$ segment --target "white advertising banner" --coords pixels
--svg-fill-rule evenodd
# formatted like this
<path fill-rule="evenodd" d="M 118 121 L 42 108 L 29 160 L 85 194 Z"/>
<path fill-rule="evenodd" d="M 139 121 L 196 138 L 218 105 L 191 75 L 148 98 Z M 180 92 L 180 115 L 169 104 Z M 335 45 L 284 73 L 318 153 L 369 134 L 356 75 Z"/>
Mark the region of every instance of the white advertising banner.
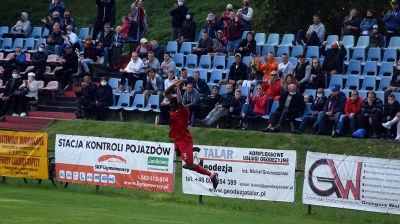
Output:
<path fill-rule="evenodd" d="M 295 179 L 296 151 L 288 150 L 278 150 L 247 148 L 237 148 L 198 145 L 194 147 L 194 163 L 199 164 L 211 171 L 218 173 L 220 182 L 217 189 L 213 189 L 210 178 L 190 170 L 184 169 L 182 173 L 183 192 L 189 194 L 204 195 L 248 199 L 293 202 L 295 193 Z"/>
<path fill-rule="evenodd" d="M 363 157 L 342 155 L 308 152 L 307 155 L 305 169 L 305 176 L 303 190 L 303 203 L 306 204 L 371 211 L 396 214 L 400 214 L 400 160 L 394 160 Z"/>
<path fill-rule="evenodd" d="M 172 193 L 174 185 L 174 149 L 172 143 L 151 142 L 121 139 L 70 135 L 58 135 L 56 136 L 55 153 L 57 176 L 57 180 L 64 182 L 68 182 L 97 185 L 139 189 Z"/>

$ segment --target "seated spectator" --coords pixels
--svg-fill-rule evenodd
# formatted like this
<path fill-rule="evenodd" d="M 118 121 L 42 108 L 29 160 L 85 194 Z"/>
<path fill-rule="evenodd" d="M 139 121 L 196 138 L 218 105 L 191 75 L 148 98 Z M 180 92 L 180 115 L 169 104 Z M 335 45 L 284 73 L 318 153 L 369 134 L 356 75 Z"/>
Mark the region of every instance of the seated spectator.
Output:
<path fill-rule="evenodd" d="M 372 126 L 373 130 L 373 132 L 370 138 L 377 139 L 378 137 L 377 133 L 379 133 L 379 125 L 382 119 L 383 111 L 383 101 L 376 97 L 376 95 L 374 91 L 370 91 L 368 95 L 367 99 L 364 99 L 362 104 L 361 113 L 357 118 L 358 129 L 365 129 L 365 124 L 367 123 Z"/>
<path fill-rule="evenodd" d="M 254 35 L 252 31 L 248 32 L 246 38 L 241 41 L 237 50 L 235 51 L 243 56 L 251 56 L 251 55 L 256 53 L 256 42 L 254 39 Z"/>
<path fill-rule="evenodd" d="M 148 72 L 141 76 L 141 74 L 139 74 L 140 79 L 137 80 L 142 80 L 142 85 L 139 86 L 139 89 L 132 89 L 131 93 L 129 94 L 132 96 L 133 100 L 137 93 L 138 94 L 144 94 L 144 93 L 147 89 L 147 84 L 149 79 L 149 70 L 147 69 Z M 135 79 L 135 85 L 136 83 L 137 79 L 136 81 Z M 132 84 L 133 86 L 133 83 Z"/>
<path fill-rule="evenodd" d="M 375 25 L 374 24 L 372 33 L 370 35 L 370 40 L 368 45 L 366 46 L 365 51 L 368 55 L 368 52 L 371 47 L 376 48 L 382 48 L 384 45 L 384 39 L 382 34 L 378 32 L 378 25 Z"/>
<path fill-rule="evenodd" d="M 83 75 L 82 74 L 82 67 L 84 68 L 85 72 L 89 77 L 91 74 L 89 70 L 88 63 L 96 62 L 97 61 L 96 50 L 94 45 L 90 36 L 87 36 L 84 38 L 85 42 L 84 54 L 79 57 L 78 64 L 79 74 Z"/>
<path fill-rule="evenodd" d="M 317 96 L 316 98 L 311 105 L 310 108 L 313 112 L 312 114 L 304 114 L 302 118 L 301 122 L 298 128 L 298 129 L 292 131 L 291 133 L 298 134 L 302 134 L 304 131 L 307 123 L 314 123 L 313 128 L 316 133 L 318 127 L 317 125 L 317 121 L 318 115 L 320 111 L 323 111 L 327 98 L 325 95 L 324 89 L 320 87 L 317 91 Z"/>
<path fill-rule="evenodd" d="M 261 116 L 265 115 L 268 101 L 268 97 L 267 96 L 264 92 L 262 87 L 263 86 L 259 84 L 256 88 L 256 94 L 253 96 L 251 92 L 248 98 L 248 103 L 243 105 L 241 109 L 242 130 L 246 130 L 248 128 L 247 125 L 248 117 Z"/>
<path fill-rule="evenodd" d="M 203 97 L 211 94 L 210 91 L 210 90 L 205 80 L 202 79 L 201 80 L 199 71 L 195 70 L 193 74 L 193 78 L 192 83 L 194 88 L 197 90 L 200 95 L 200 97 Z"/>
<path fill-rule="evenodd" d="M 216 122 L 220 118 L 227 115 L 230 107 L 230 103 L 233 96 L 234 97 L 233 89 L 233 85 L 229 83 L 229 84 L 226 85 L 226 91 L 228 92 L 222 95 L 217 103 L 214 107 L 202 121 L 201 119 L 201 124 L 207 126 L 209 126 Z"/>
<path fill-rule="evenodd" d="M 74 51 L 73 53 L 73 49 L 71 45 L 66 45 L 66 53 L 64 54 L 59 62 L 62 66 L 63 68 L 60 70 L 55 71 L 55 75 L 60 86 L 61 86 L 61 90 L 64 91 L 68 88 L 69 78 L 71 74 L 73 74 L 77 73 L 78 69 L 78 57 Z"/>
<path fill-rule="evenodd" d="M 159 70 L 160 64 L 158 59 L 154 57 L 156 56 L 155 55 L 153 51 L 149 51 L 147 56 L 148 60 L 143 63 L 144 65 L 144 72 L 147 73 L 149 68 L 154 68 L 156 74 L 160 75 L 160 71 Z"/>
<path fill-rule="evenodd" d="M 143 78 L 144 74 L 144 70 L 143 69 L 144 65 L 142 61 L 138 56 L 137 52 L 133 52 L 132 55 L 131 59 L 129 63 L 126 67 L 125 69 L 120 69 L 121 74 L 122 72 L 121 81 L 118 90 L 119 93 L 122 92 L 122 89 L 125 84 L 126 79 L 127 77 L 128 81 L 126 89 L 123 93 L 130 93 L 130 86 L 131 88 L 133 82 L 139 79 Z"/>
<path fill-rule="evenodd" d="M 3 95 L 0 101 L 0 108 L 2 108 L 2 110 L 0 113 L 0 117 L 6 115 L 11 103 L 12 103 L 13 97 L 15 94 L 15 92 L 19 93 L 19 88 L 22 84 L 23 86 L 23 80 L 21 79 L 19 74 L 17 70 L 14 70 L 12 74 L 12 79 L 9 79 L 5 85 L 5 89 L 4 90 Z M 2 106 L 6 104 L 7 106 L 7 108 L 6 108 Z"/>
<path fill-rule="evenodd" d="M 162 78 L 156 73 L 154 68 L 149 68 L 148 71 L 148 75 L 146 89 L 144 92 L 145 100 L 145 104 L 146 106 L 149 101 L 150 95 L 157 95 L 159 96 L 159 100 L 161 103 L 162 99 L 164 90 L 164 83 Z"/>
<path fill-rule="evenodd" d="M 46 43 L 45 52 L 48 56 L 50 52 L 48 51 L 51 51 L 57 55 L 58 56 L 57 60 L 59 60 L 59 55 L 63 54 L 62 53 L 62 47 L 61 47 L 64 42 L 64 38 L 63 37 L 64 35 L 60 29 L 60 26 L 57 24 L 56 23 L 53 27 L 53 31 L 50 35 L 46 40 L 47 45 Z"/>
<path fill-rule="evenodd" d="M 386 123 L 381 124 L 386 128 L 389 129 L 391 129 L 391 126 L 397 123 L 397 128 L 396 126 L 397 134 L 394 140 L 399 141 L 400 141 L 400 122 L 398 122 L 400 119 L 400 112 L 398 112 L 394 118 L 394 119 Z"/>
<path fill-rule="evenodd" d="M 260 84 L 262 84 L 263 77 L 264 75 L 263 71 L 258 71 L 257 68 L 259 57 L 254 57 L 254 62 L 250 60 L 248 61 L 248 65 L 246 73 L 249 74 L 249 78 L 248 79 L 243 81 L 243 86 L 248 86 L 250 89 L 251 90 L 256 86 Z"/>
<path fill-rule="evenodd" d="M 174 84 L 177 79 L 174 74 L 174 71 L 169 71 L 168 74 L 168 78 L 164 80 L 164 88 L 166 89 L 170 86 Z"/>
<path fill-rule="evenodd" d="M 95 120 L 97 121 L 101 120 L 103 121 L 107 121 L 107 117 L 106 115 L 105 108 L 113 105 L 113 95 L 111 86 L 108 83 L 108 78 L 106 77 L 102 77 L 101 80 L 101 85 L 97 88 L 95 96 L 95 102 L 93 102 L 89 103 L 89 107 L 91 111 L 95 114 L 96 118 Z"/>
<path fill-rule="evenodd" d="M 52 18 L 49 16 L 48 17 L 48 23 L 44 17 L 41 21 L 44 23 L 45 27 L 46 28 L 50 31 L 49 32 L 50 36 L 53 32 L 54 25 L 57 23 L 60 27 L 61 22 L 60 15 L 59 13 L 55 11 L 52 15 L 53 15 Z M 47 36 L 43 36 L 43 38 L 47 38 Z"/>
<path fill-rule="evenodd" d="M 196 33 L 196 23 L 197 22 L 193 21 L 193 13 L 191 12 L 187 12 L 186 16 L 186 20 L 183 22 L 181 31 L 181 35 L 178 40 L 177 38 L 175 41 L 178 42 L 178 52 L 180 52 L 180 48 L 183 42 L 193 42 L 195 41 Z"/>
<path fill-rule="evenodd" d="M 136 51 L 140 59 L 147 60 L 147 56 L 148 52 L 152 50 L 152 47 L 148 42 L 146 38 L 142 38 L 140 41 L 140 45 L 136 48 Z"/>
<path fill-rule="evenodd" d="M 342 130 L 345 123 L 345 122 L 349 121 L 350 125 L 350 130 L 349 134 L 352 135 L 355 130 L 355 126 L 357 121 L 357 116 L 361 113 L 361 109 L 363 100 L 359 95 L 357 90 L 352 90 L 351 93 L 351 97 L 347 98 L 345 107 L 344 112 L 345 113 L 340 116 L 340 119 L 332 136 L 332 138 L 336 138 L 343 135 L 343 134 Z"/>
<path fill-rule="evenodd" d="M 242 62 L 242 58 L 241 54 L 237 53 L 236 55 L 235 53 L 235 62 L 230 66 L 230 70 L 229 74 L 228 79 L 224 79 L 220 81 L 219 80 L 218 86 L 221 87 L 221 85 L 230 84 L 232 84 L 233 87 L 239 86 L 243 84 L 243 81 L 247 79 L 247 75 L 246 70 L 247 72 L 247 65 Z"/>
<path fill-rule="evenodd" d="M 72 27 L 72 32 L 75 32 L 75 27 L 76 29 L 75 22 L 70 16 L 70 12 L 68 10 L 66 11 L 65 11 L 63 15 L 64 15 L 64 19 L 63 17 L 60 24 L 60 29 L 65 33 L 67 33 L 67 29 L 69 25 L 70 26 Z M 60 15 L 62 15 L 61 13 Z"/>
<path fill-rule="evenodd" d="M 129 18 L 127 16 L 123 16 L 121 20 L 122 20 L 122 26 L 120 27 L 121 31 L 120 29 L 120 34 L 122 35 L 124 40 L 126 40 L 128 37 L 130 25 Z"/>
<path fill-rule="evenodd" d="M 110 48 L 113 52 L 113 57 L 114 67 L 116 68 L 120 68 L 121 64 L 121 55 L 124 51 L 124 46 L 125 42 L 123 37 L 121 34 L 121 27 L 119 26 L 116 27 L 116 32 L 113 36 L 112 40 L 113 40 L 111 45 Z"/>
<path fill-rule="evenodd" d="M 221 96 L 219 93 L 219 89 L 218 86 L 213 86 L 212 88 L 212 92 L 211 94 L 204 97 L 200 100 L 200 103 L 192 105 L 192 112 L 194 112 L 197 116 L 197 114 L 201 114 L 201 120 L 204 119 L 215 106 L 218 102 Z"/>
<path fill-rule="evenodd" d="M 298 93 L 295 85 L 289 85 L 288 91 L 284 92 L 280 97 L 279 101 L 279 105 L 276 111 L 272 112 L 270 115 L 267 128 L 261 130 L 264 132 L 280 132 L 281 127 L 286 121 L 288 118 L 292 122 L 299 116 L 300 112 L 304 110 L 306 106 L 303 95 Z"/>
<path fill-rule="evenodd" d="M 298 83 L 300 95 L 301 94 L 304 92 L 307 83 L 310 79 L 311 73 L 311 66 L 308 60 L 307 61 L 304 53 L 300 53 L 299 57 L 299 61 L 295 67 L 294 72 L 294 76 L 296 79 Z"/>
<path fill-rule="evenodd" d="M 169 116 L 170 112 L 171 109 L 169 104 L 170 102 L 170 101 L 166 96 L 162 102 L 161 101 L 160 108 L 160 120 L 158 124 L 156 125 L 168 125 L 167 120 Z M 170 92 L 174 98 L 175 96 L 176 98 L 176 91 L 177 87 L 175 85 L 174 89 Z"/>
<path fill-rule="evenodd" d="M 393 92 L 400 92 L 400 60 L 398 60 L 395 72 L 392 76 L 392 78 L 390 82 L 390 86 L 384 91 L 384 98 L 385 100 L 389 98 L 387 97 Z"/>
<path fill-rule="evenodd" d="M 351 35 L 355 37 L 356 41 L 357 40 L 359 31 L 360 23 L 359 19 L 356 17 L 357 13 L 357 11 L 355 8 L 351 8 L 348 16 L 344 17 L 342 24 L 342 34 L 343 36 L 347 35 Z"/>
<path fill-rule="evenodd" d="M 391 126 L 395 123 L 394 120 L 399 112 L 400 111 L 400 107 L 399 102 L 394 98 L 396 97 L 392 94 L 391 93 L 388 97 L 388 102 L 384 104 L 383 111 L 382 125 L 385 129 L 382 132 L 382 139 L 394 139 L 396 136 L 397 129 L 395 128 L 391 128 Z M 390 131 L 390 135 L 387 135 L 387 129 L 391 130 Z"/>
<path fill-rule="evenodd" d="M 324 25 L 320 22 L 320 16 L 318 15 L 314 15 L 313 18 L 313 24 L 309 26 L 307 33 L 306 32 L 305 34 L 303 30 L 299 30 L 295 41 L 292 41 L 293 46 L 298 46 L 300 45 L 304 47 L 313 46 L 320 46 L 323 42 L 325 34 L 325 29 Z"/>
<path fill-rule="evenodd" d="M 231 125 L 232 117 L 233 115 L 238 116 L 239 116 L 243 106 L 246 105 L 246 97 L 245 97 L 241 95 L 241 90 L 236 88 L 234 97 L 231 98 L 230 105 L 227 117 L 226 122 L 224 129 L 230 129 Z M 240 119 L 237 119 L 236 128 L 236 130 L 239 130 L 241 128 L 240 125 Z"/>
<path fill-rule="evenodd" d="M 326 120 L 327 121 L 334 121 L 335 127 L 337 127 L 341 116 L 344 112 L 344 110 L 346 102 L 346 97 L 344 93 L 340 91 L 340 87 L 339 85 L 335 85 L 331 88 L 332 92 L 328 97 L 327 101 L 324 106 L 323 110 L 319 112 L 317 120 L 318 131 L 314 134 L 319 135 L 324 135 L 325 133 L 325 129 L 324 129 Z"/>
<path fill-rule="evenodd" d="M 100 34 L 100 36 L 98 44 L 96 50 L 97 54 L 104 54 L 104 60 L 103 65 L 107 67 L 109 67 L 109 55 L 112 51 L 112 49 L 110 49 L 112 42 L 113 41 L 112 38 L 114 36 L 114 32 L 115 31 L 111 30 L 111 27 L 109 23 L 105 23 L 107 24 L 104 24 L 104 29 Z"/>
<path fill-rule="evenodd" d="M 3 63 L 2 64 L 3 69 L 4 69 L 2 77 L 3 84 L 5 84 L 12 76 L 13 71 L 16 70 L 19 72 L 21 72 L 25 71 L 26 61 L 26 55 L 23 53 L 22 52 L 21 47 L 16 47 L 15 50 L 15 54 L 7 61 Z"/>
<path fill-rule="evenodd" d="M 154 51 L 154 55 L 158 60 L 160 62 L 162 62 L 164 58 L 164 53 L 166 50 L 163 46 L 159 46 L 157 41 L 156 40 L 152 40 L 150 43 L 150 44 L 152 48 L 153 53 Z M 158 68 L 157 69 L 158 71 Z"/>
<path fill-rule="evenodd" d="M 281 84 L 281 82 L 278 76 L 278 75 L 277 71 L 272 71 L 269 79 L 263 82 L 262 86 L 267 98 L 269 105 L 269 111 L 272 106 L 272 104 L 274 100 L 276 97 L 280 97 L 282 93 Z"/>
<path fill-rule="evenodd" d="M 187 87 L 187 84 L 192 83 L 193 83 L 193 77 L 189 75 L 186 69 L 184 68 L 182 68 L 180 72 L 180 80 L 183 80 L 183 82 L 182 82 L 180 91 L 182 94 L 182 96 L 185 92 Z"/>
<path fill-rule="evenodd" d="M 200 95 L 196 89 L 194 87 L 192 83 L 188 83 L 186 86 L 186 90 L 184 94 L 183 93 L 182 101 L 183 105 L 184 105 L 189 109 L 190 113 L 189 123 L 192 127 L 195 126 L 195 122 L 196 116 L 195 110 L 196 106 L 193 106 L 200 103 Z"/>
<path fill-rule="evenodd" d="M 288 74 L 293 74 L 294 70 L 294 66 L 289 60 L 288 61 L 289 57 L 286 53 L 283 53 L 281 56 L 281 60 L 282 62 L 278 64 L 278 66 L 277 70 L 280 77 L 280 79 L 284 79 L 284 77 Z"/>
<path fill-rule="evenodd" d="M 144 2 L 141 0 L 137 1 L 137 0 L 131 5 L 132 16 L 133 14 L 133 19 L 136 23 L 136 29 L 139 29 L 139 38 L 137 39 L 142 39 L 142 37 L 147 31 L 148 26 L 147 23 L 147 12 L 144 10 L 143 5 L 144 7 Z M 136 8 L 136 3 L 138 3 L 137 7 Z"/>
<path fill-rule="evenodd" d="M 313 89 L 324 88 L 325 86 L 325 76 L 323 72 L 322 68 L 318 59 L 317 58 L 313 58 L 312 61 L 311 74 L 309 79 L 307 83 L 306 81 L 305 88 L 308 89 Z"/>
<path fill-rule="evenodd" d="M 264 64 L 261 65 L 262 60 L 260 54 L 258 57 L 257 70 L 260 71 L 264 71 L 264 75 L 263 80 L 264 81 L 269 79 L 272 71 L 276 71 L 278 67 L 278 63 L 274 57 L 274 53 L 273 52 L 269 52 L 268 54 L 264 56 L 265 61 Z"/>
<path fill-rule="evenodd" d="M 165 51 L 164 54 L 164 60 L 161 64 L 159 69 L 161 73 L 161 77 L 164 79 L 166 79 L 168 75 L 168 72 L 171 71 L 175 72 L 176 67 L 175 63 L 171 57 L 170 53 L 167 51 Z"/>
<path fill-rule="evenodd" d="M 366 14 L 366 18 L 363 19 L 360 24 L 360 31 L 361 31 L 360 35 L 363 36 L 370 36 L 372 33 L 374 24 L 375 25 L 377 25 L 377 21 L 375 17 L 373 15 L 373 11 L 370 9 L 369 9 Z M 367 50 L 366 52 L 368 52 Z"/>
<path fill-rule="evenodd" d="M 62 15 L 64 15 L 65 12 L 69 12 L 65 10 L 67 9 L 66 8 L 64 2 L 60 2 L 60 0 L 55 0 L 51 3 L 50 4 L 49 9 L 50 15 L 51 17 L 54 12 L 58 12 L 61 17 L 62 17 L 61 19 L 63 18 Z"/>
<path fill-rule="evenodd" d="M 298 83 L 296 79 L 293 74 L 287 74 L 281 83 L 282 92 L 287 91 L 288 91 L 288 86 L 292 84 L 296 85 L 296 88 L 298 88 Z"/>
<path fill-rule="evenodd" d="M 25 70 L 25 75 L 29 74 L 31 72 L 35 73 L 36 80 L 42 80 L 42 76 L 45 72 L 46 67 L 46 63 L 48 56 L 44 51 L 45 47 L 45 43 L 41 43 L 38 48 L 38 51 L 33 54 L 31 60 L 31 65 L 35 67 L 31 69 L 26 71 Z"/>
<path fill-rule="evenodd" d="M 10 29 L 15 31 L 15 33 L 5 33 L 0 37 L 5 38 L 13 38 L 13 40 L 17 38 L 27 38 L 30 36 L 31 28 L 31 24 L 29 20 L 28 22 L 28 15 L 26 12 L 22 12 L 20 15 L 20 19 L 16 24 L 15 26 L 11 27 L 12 28 Z"/>
<path fill-rule="evenodd" d="M 225 36 L 228 38 L 228 42 L 227 46 L 228 56 L 233 56 L 235 53 L 235 51 L 239 46 L 241 39 L 241 30 L 244 29 L 244 25 L 242 23 L 239 19 L 239 18 L 234 11 L 230 11 L 229 14 L 229 19 L 223 21 L 224 25 L 224 30 L 228 31 L 227 32 Z"/>
<path fill-rule="evenodd" d="M 90 103 L 95 102 L 95 96 L 97 89 L 97 85 L 91 82 L 91 80 L 90 76 L 86 76 L 85 75 L 84 80 L 81 84 L 81 88 L 82 87 L 80 91 L 76 91 L 75 94 L 77 98 L 77 110 L 75 111 L 75 115 L 76 115 L 75 119 L 82 119 L 82 107 L 88 107 Z"/>
<path fill-rule="evenodd" d="M 342 74 L 343 72 L 343 60 L 346 55 L 347 55 L 347 51 L 345 47 L 343 45 L 341 41 L 339 42 L 335 41 L 331 43 L 331 48 L 327 50 L 325 48 L 328 43 L 329 42 L 325 41 L 322 46 L 320 50 L 322 56 L 325 56 L 322 66 L 324 73 L 330 77 L 335 74 Z M 337 48 L 340 46 L 340 49 Z"/>
<path fill-rule="evenodd" d="M 212 57 L 220 55 L 224 55 L 224 57 L 227 53 L 227 47 L 226 49 L 227 41 L 227 40 L 225 36 L 224 36 L 222 31 L 220 29 L 218 32 L 217 30 L 217 34 L 216 38 L 213 39 L 213 44 L 214 44 L 212 48 L 212 52 L 207 54 L 210 55 Z"/>
<path fill-rule="evenodd" d="M 206 30 L 205 29 L 202 33 L 202 38 L 198 41 L 198 45 L 197 47 L 193 47 L 193 54 L 196 54 L 200 59 L 201 55 L 207 55 L 207 54 L 212 52 L 212 48 L 214 44 L 212 39 L 208 36 L 208 31 Z"/>
<path fill-rule="evenodd" d="M 72 47 L 72 51 L 76 52 L 75 51 L 75 49 L 81 50 L 81 45 L 82 44 L 78 43 L 78 39 L 77 35 L 73 32 L 73 27 L 70 25 L 68 25 L 66 29 L 67 30 L 66 35 L 62 35 L 63 40 L 64 38 L 64 42 L 61 46 L 60 52 L 59 50 L 60 55 L 57 56 L 61 57 L 66 51 L 65 48 L 68 44 L 69 45 Z"/>
<path fill-rule="evenodd" d="M 216 20 L 214 12 L 210 12 L 207 17 L 206 19 L 207 23 L 206 24 L 205 29 L 208 33 L 210 38 L 213 39 L 215 39 L 217 35 L 217 31 L 221 30 L 223 29 L 222 22 L 218 20 Z"/>

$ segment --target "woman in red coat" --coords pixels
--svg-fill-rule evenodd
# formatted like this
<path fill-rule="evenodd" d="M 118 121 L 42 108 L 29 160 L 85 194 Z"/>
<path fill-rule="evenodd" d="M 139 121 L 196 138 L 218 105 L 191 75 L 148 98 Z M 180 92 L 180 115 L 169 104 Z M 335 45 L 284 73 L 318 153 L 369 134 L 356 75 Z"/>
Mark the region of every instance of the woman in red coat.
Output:
<path fill-rule="evenodd" d="M 261 84 L 260 84 L 256 86 L 256 94 L 253 95 L 251 92 L 248 98 L 248 104 L 244 104 L 242 108 L 241 118 L 242 120 L 242 130 L 246 130 L 247 129 L 247 125 L 248 117 L 262 116 L 266 114 L 267 103 L 268 99 L 266 93 L 265 95 Z"/>
<path fill-rule="evenodd" d="M 130 26 L 129 18 L 127 16 L 123 16 L 122 19 L 122 21 L 121 32 L 120 32 L 123 36 L 125 40 L 128 38 L 128 37 Z"/>

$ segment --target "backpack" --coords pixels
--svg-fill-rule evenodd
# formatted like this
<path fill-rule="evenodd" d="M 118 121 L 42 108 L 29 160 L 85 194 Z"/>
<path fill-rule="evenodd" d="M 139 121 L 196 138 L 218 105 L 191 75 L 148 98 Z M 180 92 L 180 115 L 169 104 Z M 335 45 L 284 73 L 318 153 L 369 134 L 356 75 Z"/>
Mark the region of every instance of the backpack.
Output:
<path fill-rule="evenodd" d="M 312 103 L 313 101 L 313 96 L 309 94 L 303 93 L 303 95 L 305 103 Z"/>

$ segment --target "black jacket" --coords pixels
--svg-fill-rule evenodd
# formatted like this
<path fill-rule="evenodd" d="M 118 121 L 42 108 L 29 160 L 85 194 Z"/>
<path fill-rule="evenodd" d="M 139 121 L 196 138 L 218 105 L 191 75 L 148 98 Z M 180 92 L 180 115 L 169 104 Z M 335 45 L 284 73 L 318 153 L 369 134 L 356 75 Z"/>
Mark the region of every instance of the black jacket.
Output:
<path fill-rule="evenodd" d="M 105 102 L 110 104 L 108 105 L 112 105 L 113 103 L 113 95 L 111 86 L 108 84 L 104 86 L 102 86 L 100 85 L 97 89 L 95 97 L 95 100 L 99 102 Z"/>
<path fill-rule="evenodd" d="M 191 12 L 186 13 L 192 16 L 191 17 L 189 20 L 185 20 L 182 25 L 181 36 L 185 37 L 184 38 L 184 39 L 188 39 L 190 41 L 195 41 L 196 35 L 196 23 L 197 22 L 193 21 L 193 13 Z"/>
<path fill-rule="evenodd" d="M 247 71 L 247 65 L 242 62 L 241 61 L 241 65 L 240 63 L 237 69 L 236 67 L 236 63 L 234 63 L 231 65 L 228 79 L 231 80 L 236 80 L 234 81 L 242 80 L 246 80 L 247 78 L 247 74 L 246 69 Z"/>
<path fill-rule="evenodd" d="M 318 98 L 316 98 L 313 102 L 310 107 L 311 110 L 316 111 L 323 111 L 324 109 L 325 104 L 327 100 L 327 97 L 325 96 L 323 96 L 321 101 L 318 104 Z"/>
<path fill-rule="evenodd" d="M 153 50 L 155 58 L 157 58 L 160 63 L 161 64 L 164 60 L 164 53 L 166 50 L 163 46 L 157 45 L 158 46 L 157 48 Z M 157 69 L 158 71 L 158 68 Z"/>
<path fill-rule="evenodd" d="M 220 30 L 222 31 L 223 29 L 223 25 L 221 21 L 217 20 L 210 22 L 207 21 L 207 23 L 205 27 L 205 30 L 207 30 L 210 38 L 212 39 L 216 38 L 217 34 L 217 31 Z"/>
<path fill-rule="evenodd" d="M 97 88 L 97 85 L 94 84 L 90 82 L 89 81 L 85 87 L 82 87 L 81 92 L 82 93 L 85 100 L 95 101 L 93 100 L 95 100 L 95 96 Z"/>
<path fill-rule="evenodd" d="M 66 70 L 71 69 L 73 73 L 76 73 L 78 70 L 78 57 L 75 52 L 71 52 L 73 53 L 67 54 L 68 53 L 63 54 L 63 58 L 67 61 L 66 62 L 62 64 L 63 70 L 64 68 Z"/>
<path fill-rule="evenodd" d="M 211 53 L 213 51 L 212 48 L 214 45 L 214 44 L 213 40 L 209 37 L 205 40 L 202 39 L 204 38 L 200 38 L 200 40 L 198 42 L 198 48 L 202 49 L 201 50 L 201 55 L 206 55 L 207 53 Z"/>
<path fill-rule="evenodd" d="M 100 22 L 110 23 L 111 12 L 113 7 L 115 3 L 115 0 L 110 0 L 110 1 L 105 3 L 100 0 L 96 0 L 97 10 L 98 11 L 97 14 L 96 20 Z"/>
<path fill-rule="evenodd" d="M 383 113 L 383 101 L 378 98 L 376 98 L 374 102 L 373 102 L 371 106 L 368 103 L 368 98 L 364 99 L 362 104 L 361 111 L 361 115 L 366 116 L 375 114 L 378 115 L 382 115 Z"/>
<path fill-rule="evenodd" d="M 216 103 L 218 103 L 221 97 L 221 95 L 219 94 L 215 95 L 216 96 L 212 95 L 208 95 L 202 98 L 201 101 L 202 104 L 205 105 L 209 106 L 214 107 Z"/>
<path fill-rule="evenodd" d="M 396 71 L 392 76 L 392 78 L 390 82 L 390 86 L 399 87 L 400 87 L 400 70 L 396 70 Z"/>
<path fill-rule="evenodd" d="M 344 93 L 342 92 L 340 92 L 337 97 L 333 97 L 332 94 L 328 96 L 327 100 L 324 106 L 324 112 L 328 112 L 330 111 L 328 110 L 333 108 L 333 111 L 331 111 L 333 115 L 339 112 L 344 112 L 346 101 L 347 99 Z"/>
<path fill-rule="evenodd" d="M 219 105 L 222 105 L 223 108 L 229 109 L 230 105 L 230 103 L 233 96 L 234 98 L 234 92 L 230 92 L 232 93 L 226 93 L 222 95 L 221 96 L 218 102 Z"/>
<path fill-rule="evenodd" d="M 14 80 L 13 78 L 8 80 L 5 86 L 5 90 L 3 96 L 10 96 L 12 94 L 17 90 L 19 90 L 19 87 L 23 84 L 23 80 L 20 78 Z M 13 80 L 14 82 L 14 83 L 12 82 Z"/>
<path fill-rule="evenodd" d="M 333 57 L 334 57 L 336 63 L 336 67 L 339 75 L 343 73 L 343 58 L 347 55 L 347 51 L 345 47 L 342 45 L 337 51 L 333 51 L 332 48 L 325 51 L 326 45 L 322 45 L 321 50 L 321 55 L 325 56 L 322 67 L 325 68 L 326 63 Z"/>
<path fill-rule="evenodd" d="M 242 47 L 244 49 L 241 51 L 237 50 L 240 54 L 241 52 L 242 57 L 246 56 L 250 56 L 251 53 L 255 54 L 256 52 L 256 41 L 254 39 L 249 42 L 247 39 L 248 38 L 246 38 L 242 40 L 238 48 Z"/>
<path fill-rule="evenodd" d="M 105 33 L 103 30 L 100 34 L 99 42 L 103 43 L 103 47 L 110 47 L 112 42 L 112 38 L 114 34 L 114 31 L 110 30 L 108 34 L 104 35 Z"/>
<path fill-rule="evenodd" d="M 385 103 L 384 105 L 383 114 L 385 117 L 390 116 L 391 118 L 395 117 L 397 113 L 398 113 L 400 109 L 400 105 L 398 101 L 396 99 L 393 105 L 388 104 L 390 103 Z"/>
<path fill-rule="evenodd" d="M 303 95 L 297 93 L 294 95 L 292 95 L 292 99 L 290 101 L 288 109 L 289 113 L 289 116 L 288 116 L 290 120 L 294 120 L 296 118 L 300 116 L 300 112 L 303 112 L 306 106 Z M 281 95 L 279 99 L 279 106 L 276 111 L 281 112 L 283 112 L 286 100 L 289 94 L 289 91 L 284 91 Z"/>
<path fill-rule="evenodd" d="M 191 83 L 192 83 L 194 88 L 201 94 L 210 95 L 210 90 L 207 84 L 204 79 L 199 78 L 198 82 L 197 82 L 193 79 Z"/>
<path fill-rule="evenodd" d="M 246 102 L 246 98 L 245 96 L 241 96 L 237 101 L 234 95 L 231 99 L 230 106 L 231 108 L 232 106 L 233 110 L 241 110 L 243 106 Z"/>
<path fill-rule="evenodd" d="M 183 6 L 179 6 L 176 10 L 174 9 L 173 8 L 170 12 L 170 16 L 172 16 L 172 27 L 175 28 L 182 28 L 183 23 L 186 19 L 186 15 L 188 11 L 188 9 L 184 4 Z"/>
<path fill-rule="evenodd" d="M 45 51 L 41 52 L 38 51 L 34 53 L 31 60 L 31 65 L 32 65 L 36 68 L 44 68 L 46 65 L 46 61 L 48 57 L 48 55 L 44 52 Z"/>

